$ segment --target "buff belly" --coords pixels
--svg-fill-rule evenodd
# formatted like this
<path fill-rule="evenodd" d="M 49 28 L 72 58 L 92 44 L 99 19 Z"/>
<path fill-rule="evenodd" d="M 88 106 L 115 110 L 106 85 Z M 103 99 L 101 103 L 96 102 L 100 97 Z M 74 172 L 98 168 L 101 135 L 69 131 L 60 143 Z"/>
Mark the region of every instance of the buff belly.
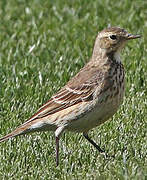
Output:
<path fill-rule="evenodd" d="M 79 108 L 79 114 L 81 114 L 79 117 L 77 113 L 77 118 L 72 120 L 68 120 L 68 122 L 66 128 L 66 129 L 70 131 L 81 132 L 86 132 L 95 127 L 98 126 L 106 121 L 115 114 L 119 107 L 122 101 L 123 95 L 121 95 L 121 100 L 119 94 L 114 98 L 113 98 L 106 102 L 99 103 L 95 105 L 89 105 L 89 103 L 88 103 L 86 108 L 86 105 L 82 114 L 81 111 L 82 108 Z"/>

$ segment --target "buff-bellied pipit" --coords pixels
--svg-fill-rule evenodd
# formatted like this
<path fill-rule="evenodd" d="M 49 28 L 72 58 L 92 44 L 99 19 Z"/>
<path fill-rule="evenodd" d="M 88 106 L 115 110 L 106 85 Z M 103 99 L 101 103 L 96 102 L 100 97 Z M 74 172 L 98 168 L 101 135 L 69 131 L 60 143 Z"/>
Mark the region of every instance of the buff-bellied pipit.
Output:
<path fill-rule="evenodd" d="M 14 131 L 0 139 L 0 143 L 10 138 L 20 135 L 25 134 L 36 131 L 55 131 L 56 145 L 56 162 L 58 166 L 59 160 L 59 137 L 65 130 L 77 132 L 82 132 L 85 138 L 101 152 L 103 151 L 94 141 L 89 138 L 88 133 L 89 130 L 103 123 L 107 120 L 114 115 L 122 101 L 124 94 L 124 68 L 121 62 L 120 55 L 120 51 L 124 46 L 127 41 L 133 39 L 140 38 L 140 35 L 134 35 L 130 34 L 123 29 L 116 27 L 113 27 L 102 30 L 98 35 L 96 39 L 92 56 L 90 61 L 81 69 L 79 73 L 68 82 L 61 90 L 51 97 L 51 99 L 39 109 L 37 113 L 33 115 L 30 119 L 14 130 Z"/>

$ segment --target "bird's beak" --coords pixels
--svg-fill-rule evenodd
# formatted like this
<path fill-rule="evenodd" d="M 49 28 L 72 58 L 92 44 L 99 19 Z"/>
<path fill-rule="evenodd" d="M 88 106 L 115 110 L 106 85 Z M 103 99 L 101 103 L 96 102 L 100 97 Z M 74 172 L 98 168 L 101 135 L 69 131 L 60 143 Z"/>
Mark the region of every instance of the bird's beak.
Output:
<path fill-rule="evenodd" d="M 139 35 L 127 34 L 126 39 L 127 40 L 135 39 L 140 38 L 142 37 Z"/>

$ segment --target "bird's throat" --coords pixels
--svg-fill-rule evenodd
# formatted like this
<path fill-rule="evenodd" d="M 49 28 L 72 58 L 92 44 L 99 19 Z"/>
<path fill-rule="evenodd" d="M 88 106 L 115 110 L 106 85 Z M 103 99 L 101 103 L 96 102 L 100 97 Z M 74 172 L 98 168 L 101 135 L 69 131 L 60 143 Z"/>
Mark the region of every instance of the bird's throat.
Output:
<path fill-rule="evenodd" d="M 120 63 L 121 62 L 120 53 L 119 51 L 118 51 L 114 53 L 114 58 L 116 62 Z"/>

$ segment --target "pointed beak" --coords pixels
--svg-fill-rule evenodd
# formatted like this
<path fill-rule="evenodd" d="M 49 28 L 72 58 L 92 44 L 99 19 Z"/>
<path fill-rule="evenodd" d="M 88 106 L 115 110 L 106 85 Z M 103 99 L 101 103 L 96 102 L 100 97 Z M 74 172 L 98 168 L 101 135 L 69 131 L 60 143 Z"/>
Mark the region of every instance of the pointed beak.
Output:
<path fill-rule="evenodd" d="M 127 34 L 126 39 L 127 40 L 135 39 L 140 38 L 142 37 L 139 35 Z"/>

